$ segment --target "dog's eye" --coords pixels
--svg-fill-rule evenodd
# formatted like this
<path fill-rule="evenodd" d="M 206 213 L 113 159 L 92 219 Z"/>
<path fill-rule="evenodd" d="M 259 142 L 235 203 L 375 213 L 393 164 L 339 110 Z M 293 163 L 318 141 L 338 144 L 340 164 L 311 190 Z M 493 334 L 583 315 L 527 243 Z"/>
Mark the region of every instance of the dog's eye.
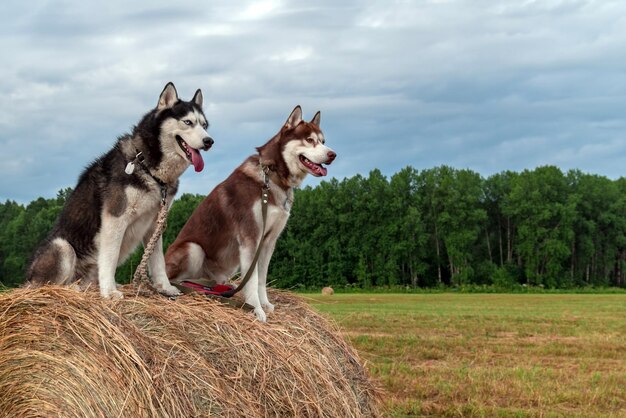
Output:
<path fill-rule="evenodd" d="M 314 139 L 310 137 L 306 138 L 306 140 L 307 142 L 312 144 L 314 141 Z"/>
<path fill-rule="evenodd" d="M 187 126 L 191 126 L 193 123 L 189 120 L 183 120 L 183 121 Z"/>

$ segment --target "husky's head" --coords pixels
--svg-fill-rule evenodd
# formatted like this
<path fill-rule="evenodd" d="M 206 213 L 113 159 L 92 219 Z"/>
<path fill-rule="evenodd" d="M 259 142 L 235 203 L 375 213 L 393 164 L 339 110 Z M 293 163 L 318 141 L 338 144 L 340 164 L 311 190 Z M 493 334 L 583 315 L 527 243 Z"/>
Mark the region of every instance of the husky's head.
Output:
<path fill-rule="evenodd" d="M 175 86 L 171 82 L 166 85 L 161 94 L 156 109 L 156 118 L 159 122 L 161 151 L 165 154 L 172 154 L 193 165 L 196 172 L 203 171 L 204 162 L 199 150 L 207 150 L 212 146 L 214 141 L 207 133 L 208 123 L 202 109 L 203 97 L 201 90 L 197 90 L 191 101 L 187 102 L 179 99 Z"/>
<path fill-rule="evenodd" d="M 336 157 L 336 153 L 332 149 L 325 145 L 325 140 L 324 135 L 320 129 L 320 112 L 318 111 L 310 122 L 307 122 L 302 119 L 302 111 L 300 106 L 296 106 L 288 118 L 281 130 L 283 146 L 282 151 L 282 156 L 289 169 L 290 174 L 297 178 L 302 179 L 309 173 L 318 177 L 327 175 L 327 168 L 324 166 L 332 163 Z"/>

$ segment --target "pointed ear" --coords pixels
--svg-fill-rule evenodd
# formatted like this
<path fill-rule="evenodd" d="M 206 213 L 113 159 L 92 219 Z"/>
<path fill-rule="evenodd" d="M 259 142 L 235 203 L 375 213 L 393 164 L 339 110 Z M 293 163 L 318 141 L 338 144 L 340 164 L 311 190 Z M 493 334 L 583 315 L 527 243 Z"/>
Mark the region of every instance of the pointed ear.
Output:
<path fill-rule="evenodd" d="M 288 128 L 292 128 L 296 126 L 301 122 L 302 122 L 302 111 L 300 106 L 298 105 L 293 110 L 284 125 Z"/>
<path fill-rule="evenodd" d="M 173 107 L 175 103 L 179 101 L 176 89 L 173 83 L 169 82 L 165 87 L 160 95 L 159 100 L 157 107 L 159 111 L 164 109 Z"/>
<path fill-rule="evenodd" d="M 203 95 L 201 90 L 199 88 L 195 93 L 193 98 L 192 101 L 196 103 L 201 109 L 203 105 Z"/>
<path fill-rule="evenodd" d="M 320 118 L 321 116 L 320 111 L 318 111 L 310 122 L 312 124 L 318 127 L 320 126 Z"/>

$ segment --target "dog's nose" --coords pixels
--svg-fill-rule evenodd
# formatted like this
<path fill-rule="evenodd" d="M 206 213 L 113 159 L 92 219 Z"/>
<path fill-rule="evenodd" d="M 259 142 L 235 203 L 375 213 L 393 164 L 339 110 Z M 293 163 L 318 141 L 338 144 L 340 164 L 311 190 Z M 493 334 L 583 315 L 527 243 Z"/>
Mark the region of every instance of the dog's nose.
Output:
<path fill-rule="evenodd" d="M 329 163 L 333 162 L 337 155 L 334 151 L 329 151 L 327 154 L 327 164 L 331 164 Z"/>
<path fill-rule="evenodd" d="M 214 144 L 214 139 L 208 136 L 204 138 L 203 137 L 203 142 L 205 149 L 209 150 L 208 149 Z"/>

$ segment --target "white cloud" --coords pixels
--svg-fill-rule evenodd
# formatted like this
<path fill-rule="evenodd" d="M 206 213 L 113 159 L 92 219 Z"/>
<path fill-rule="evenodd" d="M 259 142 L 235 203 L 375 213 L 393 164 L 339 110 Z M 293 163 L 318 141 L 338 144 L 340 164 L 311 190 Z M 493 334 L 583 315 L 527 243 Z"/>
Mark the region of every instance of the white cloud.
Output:
<path fill-rule="evenodd" d="M 241 20 L 259 20 L 265 18 L 269 16 L 280 7 L 280 1 L 268 0 L 264 0 L 262 1 L 254 1 L 249 4 L 237 17 Z"/>
<path fill-rule="evenodd" d="M 297 47 L 271 57 L 271 60 L 278 61 L 286 62 L 297 61 L 301 61 L 306 60 L 311 58 L 313 54 L 313 48 L 306 46 L 297 46 Z"/>

